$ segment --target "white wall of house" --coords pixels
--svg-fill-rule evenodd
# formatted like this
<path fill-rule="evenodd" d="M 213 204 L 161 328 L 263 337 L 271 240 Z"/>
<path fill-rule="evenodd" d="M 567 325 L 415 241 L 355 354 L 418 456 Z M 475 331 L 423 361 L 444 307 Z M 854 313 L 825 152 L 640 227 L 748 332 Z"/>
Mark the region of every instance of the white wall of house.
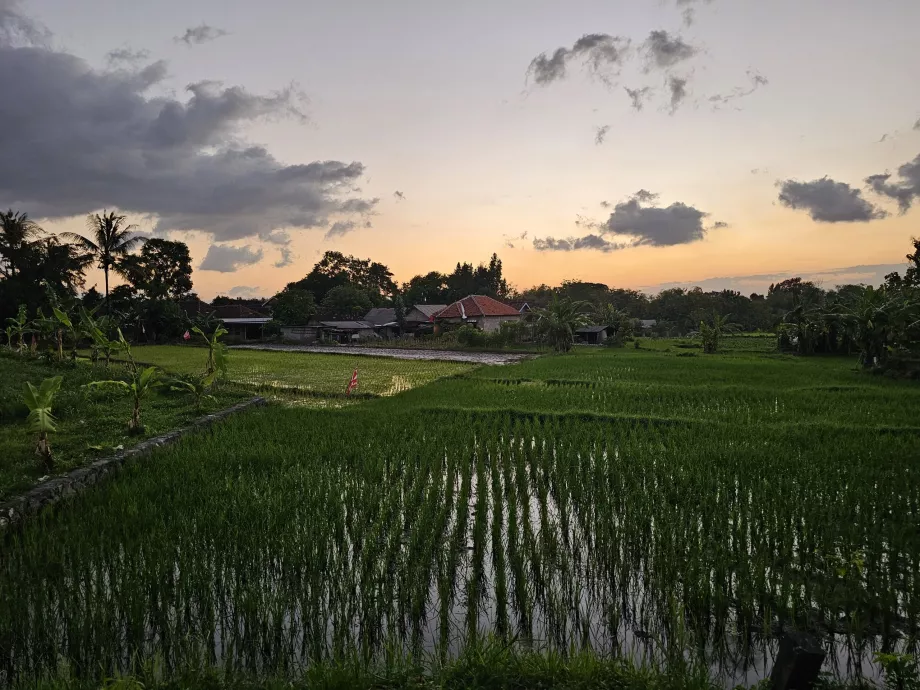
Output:
<path fill-rule="evenodd" d="M 478 317 L 478 321 L 477 326 L 485 332 L 489 333 L 499 331 L 501 323 L 506 322 L 515 322 L 520 321 L 522 317 L 518 314 L 513 316 L 509 315 L 497 316 L 490 316 Z"/>

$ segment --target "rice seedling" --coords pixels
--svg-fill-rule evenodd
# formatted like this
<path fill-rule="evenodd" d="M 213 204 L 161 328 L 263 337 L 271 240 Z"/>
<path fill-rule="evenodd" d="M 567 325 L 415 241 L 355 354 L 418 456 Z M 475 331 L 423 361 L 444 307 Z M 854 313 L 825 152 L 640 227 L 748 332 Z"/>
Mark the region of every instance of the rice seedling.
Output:
<path fill-rule="evenodd" d="M 166 678 L 209 667 L 227 675 L 293 678 L 327 669 L 402 668 L 416 663 L 432 677 L 449 667 L 452 678 L 472 678 L 504 656 L 540 653 L 545 672 L 580 659 L 630 668 L 668 669 L 685 683 L 710 676 L 722 685 L 750 684 L 768 675 L 781 630 L 802 628 L 819 636 L 829 651 L 828 670 L 836 677 L 883 673 L 874 654 L 916 655 L 920 636 L 920 478 L 916 389 L 902 383 L 865 378 L 838 361 L 793 362 L 732 355 L 683 360 L 672 353 L 625 350 L 547 358 L 510 367 L 490 368 L 340 410 L 274 407 L 242 416 L 159 454 L 155 474 L 133 466 L 114 481 L 3 537 L 0 577 L 0 685 L 58 676 L 64 664 L 78 679 L 140 672 L 155 659 Z"/>

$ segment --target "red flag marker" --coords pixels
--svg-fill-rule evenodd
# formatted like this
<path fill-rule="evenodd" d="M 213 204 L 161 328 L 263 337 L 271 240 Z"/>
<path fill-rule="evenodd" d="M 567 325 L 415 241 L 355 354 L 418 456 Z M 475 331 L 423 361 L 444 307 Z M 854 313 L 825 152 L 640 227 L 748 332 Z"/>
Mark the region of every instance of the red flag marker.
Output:
<path fill-rule="evenodd" d="M 358 371 L 357 367 L 354 371 L 346 390 L 346 395 L 350 395 L 353 389 L 358 386 Z"/>

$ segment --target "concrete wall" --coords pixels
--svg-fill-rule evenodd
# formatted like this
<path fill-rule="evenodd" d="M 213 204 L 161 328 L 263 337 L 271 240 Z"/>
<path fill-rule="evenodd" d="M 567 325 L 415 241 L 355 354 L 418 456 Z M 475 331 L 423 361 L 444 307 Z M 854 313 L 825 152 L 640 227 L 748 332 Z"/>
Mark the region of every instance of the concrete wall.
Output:
<path fill-rule="evenodd" d="M 499 330 L 502 322 L 515 322 L 520 321 L 522 317 L 518 314 L 513 316 L 490 316 L 480 317 L 477 326 L 485 332 L 489 333 L 494 332 Z"/>
<path fill-rule="evenodd" d="M 282 339 L 290 341 L 309 343 L 317 341 L 317 333 L 315 328 L 303 327 L 281 327 Z"/>

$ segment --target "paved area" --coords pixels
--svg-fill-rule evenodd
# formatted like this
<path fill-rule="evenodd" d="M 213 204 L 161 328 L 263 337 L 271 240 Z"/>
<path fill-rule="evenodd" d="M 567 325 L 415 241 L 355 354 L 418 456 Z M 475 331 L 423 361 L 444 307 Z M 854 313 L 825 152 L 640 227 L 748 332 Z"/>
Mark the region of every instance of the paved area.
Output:
<path fill-rule="evenodd" d="M 412 360 L 431 360 L 461 362 L 481 364 L 508 364 L 532 357 L 532 355 L 516 353 L 505 353 L 464 352 L 441 350 L 422 350 L 391 348 L 373 348 L 346 346 L 285 345 L 275 344 L 265 344 L 263 345 L 245 345 L 231 346 L 231 349 L 246 349 L 293 352 L 339 354 L 385 357 Z"/>

